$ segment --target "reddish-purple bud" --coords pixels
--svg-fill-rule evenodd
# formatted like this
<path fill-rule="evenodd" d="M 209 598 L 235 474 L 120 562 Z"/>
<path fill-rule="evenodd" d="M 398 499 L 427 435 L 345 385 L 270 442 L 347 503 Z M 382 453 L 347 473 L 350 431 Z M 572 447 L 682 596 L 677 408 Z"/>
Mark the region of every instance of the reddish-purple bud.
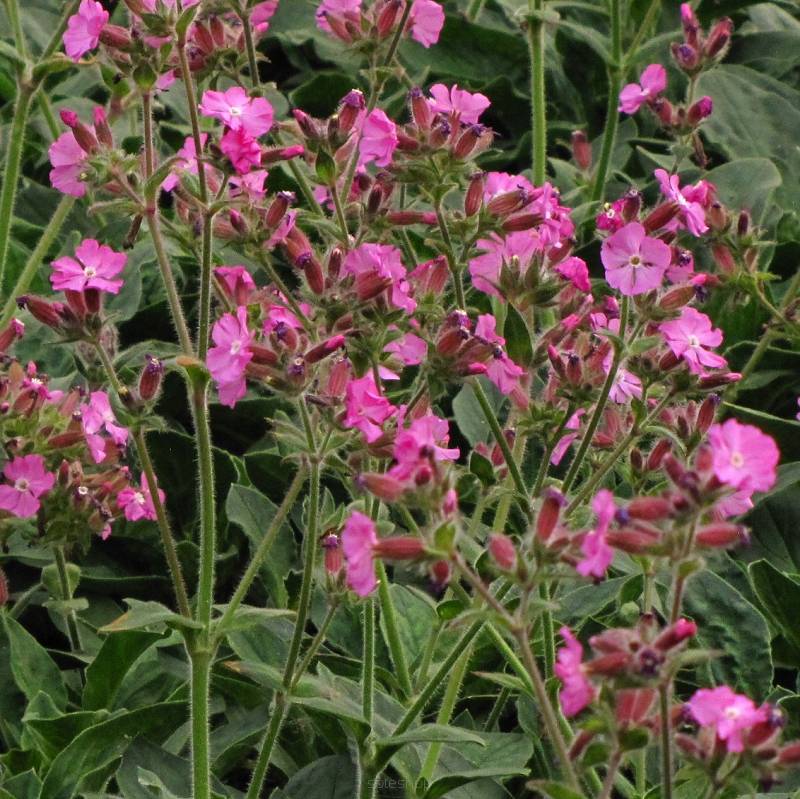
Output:
<path fill-rule="evenodd" d="M 671 52 L 674 59 L 679 68 L 687 73 L 691 73 L 695 71 L 699 65 L 700 59 L 698 51 L 691 46 L 685 43 L 673 43 L 671 47 Z"/>
<path fill-rule="evenodd" d="M 681 618 L 664 630 L 655 640 L 652 644 L 659 650 L 665 652 L 676 647 L 689 638 L 694 637 L 697 632 L 697 626 L 695 622 L 684 618 Z"/>
<path fill-rule="evenodd" d="M 662 228 L 673 219 L 677 216 L 680 211 L 680 206 L 675 202 L 665 202 L 654 209 L 643 221 L 643 226 L 648 233 L 652 233 Z"/>
<path fill-rule="evenodd" d="M 321 140 L 323 137 L 323 132 L 317 120 L 312 117 L 300 109 L 293 109 L 292 114 L 301 131 L 306 138 L 313 140 Z"/>
<path fill-rule="evenodd" d="M 687 122 L 693 127 L 697 126 L 700 122 L 710 116 L 713 110 L 713 103 L 712 98 L 708 96 L 704 96 L 691 105 L 687 112 Z"/>
<path fill-rule="evenodd" d="M 261 157 L 261 164 L 265 165 L 277 162 L 286 161 L 302 156 L 305 152 L 305 148 L 301 145 L 292 145 L 284 147 L 268 148 L 262 150 Z"/>
<path fill-rule="evenodd" d="M 670 312 L 679 310 L 689 303 L 695 296 L 695 287 L 691 285 L 682 285 L 674 288 L 665 293 L 658 303 L 660 309 Z"/>
<path fill-rule="evenodd" d="M 342 100 L 339 108 L 337 129 L 343 135 L 347 135 L 353 129 L 357 122 L 366 105 L 363 94 L 360 90 L 354 89 L 349 92 Z"/>
<path fill-rule="evenodd" d="M 18 298 L 17 302 L 20 307 L 29 311 L 34 318 L 41 323 L 54 329 L 61 328 L 64 318 L 64 314 L 65 308 L 63 304 L 58 302 L 50 302 L 42 298 L 35 295 L 23 295 Z"/>
<path fill-rule="evenodd" d="M 391 560 L 413 560 L 418 559 L 425 554 L 425 546 L 421 539 L 411 536 L 396 536 L 379 540 L 373 550 L 376 556 Z"/>
<path fill-rule="evenodd" d="M 729 522 L 715 522 L 698 529 L 695 540 L 697 544 L 702 547 L 719 548 L 725 548 L 739 544 L 747 541 L 747 537 L 745 529 L 740 525 Z"/>
<path fill-rule="evenodd" d="M 268 228 L 273 229 L 277 227 L 283 219 L 289 207 L 295 200 L 294 192 L 282 191 L 277 193 L 267 210 L 264 222 Z"/>
<path fill-rule="evenodd" d="M 540 541 L 545 542 L 550 538 L 558 522 L 561 510 L 565 503 L 565 499 L 563 495 L 555 489 L 548 489 L 545 493 L 536 521 L 536 534 Z"/>
<path fill-rule="evenodd" d="M 112 148 L 114 145 L 113 135 L 107 120 L 106 114 L 104 108 L 100 106 L 95 106 L 93 110 L 93 116 L 94 130 L 97 140 L 106 147 Z"/>
<path fill-rule="evenodd" d="M 335 578 L 340 574 L 344 566 L 344 559 L 341 544 L 338 536 L 334 534 L 329 534 L 324 536 L 321 544 L 324 550 L 324 565 L 326 573 Z"/>
<path fill-rule="evenodd" d="M 733 21 L 729 18 L 723 18 L 716 23 L 709 33 L 705 43 L 704 51 L 706 56 L 713 59 L 723 55 L 730 43 L 731 37 L 733 30 Z"/>
<path fill-rule="evenodd" d="M 386 38 L 392 31 L 397 20 L 398 14 L 403 4 L 400 0 L 389 0 L 381 11 L 376 24 L 376 28 L 379 38 Z"/>
<path fill-rule="evenodd" d="M 474 153 L 478 144 L 486 130 L 485 127 L 479 124 L 474 124 L 467 127 L 458 139 L 453 150 L 453 154 L 456 159 L 462 160 L 467 158 Z"/>
<path fill-rule="evenodd" d="M 304 356 L 307 363 L 315 363 L 331 355 L 337 350 L 342 348 L 345 343 L 345 335 L 336 335 L 322 342 L 311 349 Z"/>
<path fill-rule="evenodd" d="M 572 153 L 573 159 L 580 170 L 587 171 L 591 168 L 592 162 L 592 149 L 585 132 L 581 130 L 572 131 L 571 137 Z"/>
<path fill-rule="evenodd" d="M 149 402 L 155 399 L 159 393 L 162 382 L 164 371 L 163 363 L 157 358 L 148 354 L 145 357 L 146 363 L 140 376 L 138 389 L 140 398 L 145 401 Z"/>
<path fill-rule="evenodd" d="M 511 538 L 503 534 L 495 533 L 489 537 L 488 549 L 491 556 L 497 565 L 501 570 L 508 571 L 512 570 L 516 564 L 517 558 L 516 548 Z"/>
<path fill-rule="evenodd" d="M 79 120 L 77 115 L 74 111 L 67 109 L 63 109 L 60 113 L 61 118 L 65 125 L 71 129 L 76 140 L 79 145 L 86 153 L 90 154 L 96 152 L 99 147 L 98 141 L 93 130 Z"/>
<path fill-rule="evenodd" d="M 504 232 L 518 232 L 528 230 L 542 224 L 544 217 L 540 214 L 529 212 L 512 215 L 502 222 L 502 228 Z"/>
<path fill-rule="evenodd" d="M 365 473 L 358 476 L 357 483 L 362 487 L 382 500 L 388 502 L 394 502 L 398 500 L 405 491 L 406 487 L 404 483 L 389 475 L 384 473 Z"/>
<path fill-rule="evenodd" d="M 464 208 L 465 216 L 470 217 L 475 215 L 481 208 L 483 204 L 483 197 L 485 186 L 485 172 L 475 172 L 470 177 L 468 188 L 465 195 Z"/>
<path fill-rule="evenodd" d="M 8 325 L 0 334 L 0 355 L 4 355 L 15 340 L 23 336 L 25 328 L 24 323 L 17 319 L 12 319 Z"/>
<path fill-rule="evenodd" d="M 112 25 L 106 24 L 99 35 L 100 42 L 109 47 L 120 50 L 126 50 L 130 48 L 133 40 L 129 32 L 126 28 L 116 25 Z"/>
<path fill-rule="evenodd" d="M 427 132 L 430 128 L 433 118 L 433 113 L 429 103 L 420 88 L 414 86 L 409 93 L 409 102 L 411 111 L 411 115 L 415 125 L 421 130 Z"/>
<path fill-rule="evenodd" d="M 297 266 L 303 270 L 309 287 L 315 294 L 320 295 L 324 293 L 324 276 L 321 264 L 312 253 L 306 252 L 298 257 L 295 262 Z"/>
<path fill-rule="evenodd" d="M 628 504 L 626 508 L 629 518 L 648 521 L 655 521 L 667 518 L 672 514 L 672 504 L 666 499 L 662 497 L 651 496 L 649 497 L 638 497 L 634 499 Z"/>

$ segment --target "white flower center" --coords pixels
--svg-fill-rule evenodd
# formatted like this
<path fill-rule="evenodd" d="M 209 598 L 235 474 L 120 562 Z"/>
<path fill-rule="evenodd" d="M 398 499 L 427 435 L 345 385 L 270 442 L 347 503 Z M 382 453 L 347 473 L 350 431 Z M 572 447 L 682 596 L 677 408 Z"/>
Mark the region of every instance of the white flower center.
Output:
<path fill-rule="evenodd" d="M 243 112 L 241 107 L 237 106 L 231 106 L 229 110 L 230 115 L 236 117 L 241 116 Z"/>
<path fill-rule="evenodd" d="M 235 340 L 231 345 L 230 349 L 230 353 L 233 355 L 237 354 L 240 350 L 242 346 L 241 341 Z"/>
<path fill-rule="evenodd" d="M 700 346 L 700 342 L 697 336 L 693 335 L 688 335 L 688 342 L 691 347 L 696 348 Z"/>
<path fill-rule="evenodd" d="M 734 451 L 730 457 L 730 462 L 733 467 L 738 468 L 742 468 L 745 463 L 745 459 L 742 453 L 738 451 Z"/>
<path fill-rule="evenodd" d="M 735 706 L 729 706 L 725 708 L 724 713 L 725 717 L 731 720 L 735 720 L 739 718 L 741 714 L 741 712 L 739 708 Z"/>
<path fill-rule="evenodd" d="M 29 490 L 29 481 L 25 478 L 19 478 L 14 482 L 14 487 L 17 491 L 22 492 Z"/>
<path fill-rule="evenodd" d="M 145 505 L 146 500 L 143 493 L 139 491 L 134 493 L 134 500 L 137 504 L 141 506 Z"/>
<path fill-rule="evenodd" d="M 96 277 L 97 271 L 94 267 L 88 266 L 83 268 L 84 274 L 86 278 L 91 278 Z"/>
<path fill-rule="evenodd" d="M 88 487 L 82 485 L 78 487 L 77 492 L 80 496 L 84 496 L 88 495 L 89 491 Z"/>
<path fill-rule="evenodd" d="M 637 267 L 643 264 L 639 255 L 633 255 L 629 260 L 629 265 L 632 267 Z"/>

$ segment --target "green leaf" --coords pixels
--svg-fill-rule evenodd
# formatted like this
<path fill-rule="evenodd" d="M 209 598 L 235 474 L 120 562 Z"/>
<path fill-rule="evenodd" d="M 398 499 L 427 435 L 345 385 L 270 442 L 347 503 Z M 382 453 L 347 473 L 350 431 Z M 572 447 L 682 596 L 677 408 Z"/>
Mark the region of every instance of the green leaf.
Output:
<path fill-rule="evenodd" d="M 509 304 L 506 307 L 506 318 L 503 329 L 503 335 L 506 340 L 506 350 L 508 355 L 514 362 L 523 367 L 528 367 L 533 361 L 533 347 L 529 330 L 523 318 L 513 305 Z"/>
<path fill-rule="evenodd" d="M 41 690 L 48 694 L 58 708 L 62 710 L 66 707 L 67 697 L 66 688 L 60 670 L 47 652 L 30 633 L 15 620 L 4 613 L 3 618 L 4 629 L 10 646 L 10 656 L 11 668 L 16 684 L 30 702 Z"/>
<path fill-rule="evenodd" d="M 244 605 L 240 605 L 236 610 L 231 620 L 224 626 L 217 627 L 218 633 L 249 629 L 262 624 L 267 619 L 293 617 L 297 614 L 292 610 L 276 608 L 263 608 Z M 224 613 L 228 605 L 214 605 L 217 612 Z"/>
<path fill-rule="evenodd" d="M 99 632 L 112 633 L 131 630 L 136 630 L 151 626 L 166 625 L 171 627 L 187 629 L 202 629 L 202 624 L 172 611 L 168 607 L 156 602 L 144 602 L 133 599 L 126 599 L 129 610 L 110 623 L 100 628 Z"/>
<path fill-rule="evenodd" d="M 283 789 L 284 799 L 353 799 L 357 794 L 357 777 L 354 765 L 347 755 L 331 755 L 317 760 L 304 767 L 291 778 Z"/>
<path fill-rule="evenodd" d="M 532 789 L 551 799 L 581 799 L 581 795 L 564 785 L 554 782 L 532 782 L 527 785 Z"/>
<path fill-rule="evenodd" d="M 446 796 L 457 788 L 468 783 L 488 778 L 510 777 L 516 775 L 523 775 L 527 773 L 524 769 L 509 769 L 501 767 L 484 767 L 482 768 L 466 769 L 457 774 L 450 775 L 434 780 L 424 794 L 424 799 L 439 799 Z"/>
<path fill-rule="evenodd" d="M 380 747 L 390 748 L 412 743 L 423 743 L 432 742 L 455 743 L 471 742 L 483 746 L 487 745 L 481 736 L 463 728 L 438 724 L 424 724 L 401 734 L 376 740 L 375 744 Z"/>
<path fill-rule="evenodd" d="M 750 579 L 757 597 L 768 617 L 790 643 L 800 650 L 800 627 L 798 623 L 797 610 L 800 606 L 800 583 L 786 575 L 763 559 L 749 565 Z"/>
<path fill-rule="evenodd" d="M 473 390 L 470 385 L 464 385 L 453 400 L 453 411 L 456 422 L 461 432 L 473 447 L 480 442 L 484 442 L 490 437 L 491 430 Z M 486 394 L 496 414 L 503 403 L 503 397 L 489 381 L 479 378 Z"/>
<path fill-rule="evenodd" d="M 747 209 L 751 214 L 756 224 L 761 224 L 769 208 L 776 189 L 781 186 L 782 180 L 780 173 L 773 162 L 765 158 L 740 158 L 734 162 L 721 165 L 708 172 L 706 178 L 716 186 L 719 199 L 728 207 Z"/>

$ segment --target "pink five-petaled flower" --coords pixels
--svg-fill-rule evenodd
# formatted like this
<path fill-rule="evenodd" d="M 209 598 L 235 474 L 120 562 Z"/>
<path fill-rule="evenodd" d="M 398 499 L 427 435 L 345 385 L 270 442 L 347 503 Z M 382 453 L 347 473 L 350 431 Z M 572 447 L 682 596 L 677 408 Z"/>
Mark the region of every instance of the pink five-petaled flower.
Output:
<path fill-rule="evenodd" d="M 417 476 L 419 467 L 429 468 L 431 463 L 456 460 L 460 453 L 459 448 L 448 448 L 439 444 L 447 444 L 449 440 L 449 427 L 447 421 L 431 414 L 412 421 L 409 427 L 400 431 L 395 441 L 393 452 L 396 463 L 389 471 L 390 476 L 401 481 L 408 481 Z"/>
<path fill-rule="evenodd" d="M 710 318 L 692 307 L 683 307 L 680 318 L 660 324 L 659 329 L 674 355 L 684 359 L 693 373 L 704 374 L 706 368 L 722 368 L 728 366 L 725 358 L 707 349 L 719 346 L 722 342 L 723 336 L 721 330 L 713 328 Z"/>
<path fill-rule="evenodd" d="M 213 326 L 212 336 L 215 346 L 208 350 L 207 363 L 210 372 L 217 385 L 220 402 L 229 407 L 234 407 L 237 401 L 246 394 L 245 370 L 253 355 L 250 347 L 252 343 L 252 334 L 248 327 L 247 307 L 239 306 L 235 315 L 226 312 Z"/>
<path fill-rule="evenodd" d="M 400 338 L 387 344 L 383 351 L 396 355 L 406 366 L 419 365 L 427 355 L 428 345 L 423 339 L 412 333 L 406 333 Z"/>
<path fill-rule="evenodd" d="M 375 380 L 371 372 L 358 379 L 351 379 L 347 384 L 345 391 L 345 399 L 346 415 L 343 423 L 345 427 L 359 429 L 369 444 L 375 441 L 383 434 L 382 424 L 396 414 L 398 409 L 380 392 L 375 383 Z"/>
<path fill-rule="evenodd" d="M 109 18 L 109 14 L 97 0 L 82 0 L 77 12 L 69 17 L 66 30 L 63 36 L 63 40 L 67 56 L 77 62 L 85 53 L 94 49 L 98 46 L 101 33 Z"/>
<path fill-rule="evenodd" d="M 405 311 L 410 314 L 416 309 L 416 302 L 409 295 L 410 287 L 400 250 L 392 245 L 367 243 L 356 247 L 348 253 L 343 263 L 342 275 L 354 275 L 356 292 L 361 300 L 366 300 L 380 293 L 381 280 L 388 282 L 392 305 Z"/>
<path fill-rule="evenodd" d="M 364 118 L 361 129 L 361 137 L 359 143 L 359 164 L 363 165 L 374 161 L 377 166 L 384 167 L 391 163 L 394 152 L 398 145 L 397 129 L 395 124 L 381 109 L 376 109 Z"/>
<path fill-rule="evenodd" d="M 125 281 L 115 278 L 125 267 L 127 260 L 127 254 L 117 252 L 93 239 L 86 239 L 75 249 L 75 258 L 67 256 L 59 258 L 52 263 L 51 283 L 55 291 L 83 291 L 91 289 L 117 294 Z"/>
<path fill-rule="evenodd" d="M 347 19 L 360 14 L 361 0 L 322 0 L 316 12 L 316 18 L 317 26 L 328 33 L 333 32 L 327 18 L 330 13 L 338 18 Z"/>
<path fill-rule="evenodd" d="M 772 487 L 776 480 L 776 469 L 780 456 L 778 448 L 774 440 L 755 426 L 743 424 L 734 419 L 728 419 L 724 423 L 712 425 L 707 435 L 712 452 L 712 466 L 715 476 L 720 482 L 737 490 L 742 489 L 750 491 L 765 491 Z"/>
<path fill-rule="evenodd" d="M 488 98 L 480 93 L 472 93 L 458 88 L 457 83 L 449 88 L 443 84 L 434 84 L 430 90 L 431 98 L 429 102 L 432 110 L 437 113 L 456 116 L 463 124 L 476 124 L 480 116 L 491 104 Z"/>
<path fill-rule="evenodd" d="M 197 154 L 193 137 L 189 136 L 185 138 L 184 143 L 177 153 L 178 159 L 169 175 L 163 181 L 161 188 L 166 191 L 172 191 L 179 182 L 179 173 L 183 173 L 198 174 L 198 167 Z M 201 149 L 205 147 L 208 137 L 208 133 L 202 133 L 200 137 L 201 145 Z"/>
<path fill-rule="evenodd" d="M 60 135 L 49 147 L 49 156 L 52 168 L 49 175 L 52 186 L 60 192 L 79 198 L 83 197 L 87 190 L 86 184 L 81 180 L 87 155 L 78 143 L 71 130 Z"/>
<path fill-rule="evenodd" d="M 127 521 L 155 520 L 157 517 L 151 493 L 144 473 L 142 473 L 139 488 L 128 487 L 119 492 L 117 496 L 117 505 L 123 512 Z M 165 493 L 159 488 L 158 493 L 161 504 L 165 502 Z"/>
<path fill-rule="evenodd" d="M 474 287 L 487 294 L 503 299 L 503 296 L 497 288 L 504 264 L 517 263 L 520 278 L 526 273 L 534 254 L 543 248 L 538 236 L 530 231 L 513 232 L 503 237 L 493 234 L 491 238 L 478 240 L 477 245 L 480 254 L 470 260 L 469 269 Z"/>
<path fill-rule="evenodd" d="M 437 43 L 445 21 L 445 14 L 441 4 L 432 0 L 415 0 L 414 4 L 410 13 L 410 28 L 412 38 L 427 48 Z"/>
<path fill-rule="evenodd" d="M 81 414 L 84 430 L 92 456 L 96 463 L 102 462 L 106 456 L 104 439 L 99 435 L 103 429 L 108 433 L 114 443 L 121 448 L 126 444 L 129 433 L 128 429 L 119 425 L 110 404 L 107 393 L 103 391 L 96 391 L 91 393 L 89 403 L 81 407 Z"/>
<path fill-rule="evenodd" d="M 666 88 L 667 76 L 665 68 L 659 64 L 651 64 L 642 72 L 639 83 L 631 83 L 625 86 L 620 93 L 619 100 L 619 111 L 628 114 L 635 114 L 642 105 L 653 100 Z"/>
<path fill-rule="evenodd" d="M 671 251 L 669 246 L 662 241 L 647 236 L 644 228 L 639 222 L 631 222 L 607 238 L 601 246 L 601 260 L 605 268 L 606 277 L 609 284 L 626 296 L 633 296 L 658 288 L 671 261 Z"/>
<path fill-rule="evenodd" d="M 592 508 L 597 517 L 595 528 L 585 535 L 581 544 L 581 550 L 584 556 L 582 560 L 577 564 L 576 570 L 583 576 L 591 576 L 597 579 L 602 579 L 613 559 L 613 551 L 606 541 L 606 535 L 609 526 L 614 517 L 616 510 L 613 494 L 608 489 L 601 489 L 592 501 Z"/>
<path fill-rule="evenodd" d="M 490 314 L 483 314 L 478 316 L 475 329 L 475 336 L 494 347 L 494 353 L 486 367 L 486 375 L 503 394 L 509 394 L 517 387 L 520 377 L 524 374 L 524 370 L 513 361 L 504 351 L 505 339 L 496 333 L 496 318 Z"/>
<path fill-rule="evenodd" d="M 377 586 L 377 582 L 375 574 L 373 550 L 378 543 L 376 527 L 371 518 L 355 510 L 347 520 L 343 528 L 341 538 L 343 552 L 346 562 L 347 585 L 357 594 L 362 597 L 368 596 Z"/>
<path fill-rule="evenodd" d="M 591 291 L 591 286 L 588 268 L 584 260 L 578 257 L 573 256 L 566 259 L 554 267 L 555 271 L 563 278 L 570 281 L 574 287 L 579 290 L 587 293 Z"/>
<path fill-rule="evenodd" d="M 260 97 L 250 98 L 243 87 L 235 86 L 223 92 L 208 90 L 204 92 L 199 108 L 203 115 L 216 118 L 223 122 L 229 130 L 242 131 L 252 138 L 256 138 L 268 132 L 273 124 L 274 114 L 272 106 L 266 99 Z"/>
<path fill-rule="evenodd" d="M 0 485 L 0 509 L 7 511 L 19 518 L 28 518 L 36 514 L 40 506 L 39 498 L 50 490 L 55 482 L 55 474 L 46 471 L 43 456 L 35 454 L 31 454 L 15 458 L 6 465 L 3 473 L 8 483 Z"/>
<path fill-rule="evenodd" d="M 759 707 L 748 697 L 734 692 L 729 686 L 725 685 L 710 689 L 701 689 L 695 692 L 687 703 L 687 707 L 693 718 L 700 726 L 713 728 L 718 738 L 725 742 L 728 752 L 739 753 L 744 749 L 743 733 L 750 728 L 767 720 L 769 713 L 767 707 Z"/>
<path fill-rule="evenodd" d="M 254 167 L 260 166 L 262 157 L 262 149 L 256 139 L 248 134 L 243 128 L 226 130 L 220 141 L 220 149 L 233 165 L 238 174 L 243 175 Z"/>
<path fill-rule="evenodd" d="M 708 226 L 705 221 L 705 210 L 701 200 L 708 201 L 709 195 L 709 189 L 714 190 L 711 185 L 703 181 L 694 186 L 681 187 L 678 175 L 668 173 L 663 169 L 655 169 L 654 174 L 658 181 L 663 194 L 678 205 L 680 210 L 678 218 L 694 236 L 700 236 L 708 230 Z"/>
<path fill-rule="evenodd" d="M 583 649 L 580 643 L 567 627 L 562 627 L 559 632 L 565 642 L 565 646 L 559 649 L 554 670 L 555 674 L 563 684 L 559 692 L 559 700 L 565 716 L 571 717 L 576 715 L 593 701 L 596 695 L 596 690 L 584 673 L 582 663 Z"/>

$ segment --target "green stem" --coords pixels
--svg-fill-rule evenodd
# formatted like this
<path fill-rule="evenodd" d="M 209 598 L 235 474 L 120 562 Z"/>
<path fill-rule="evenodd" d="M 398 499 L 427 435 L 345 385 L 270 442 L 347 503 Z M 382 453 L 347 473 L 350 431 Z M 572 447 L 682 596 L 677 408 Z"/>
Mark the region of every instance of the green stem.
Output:
<path fill-rule="evenodd" d="M 66 29 L 69 18 L 77 11 L 80 4 L 80 0 L 70 0 L 70 2 L 65 3 L 58 21 L 52 33 L 48 43 L 41 55 L 41 61 L 43 61 L 51 56 L 62 43 L 63 34 Z"/>
<path fill-rule="evenodd" d="M 349 233 L 338 188 L 334 181 L 329 188 L 334 205 L 338 225 L 340 229 L 341 241 L 346 248 L 349 247 Z"/>
<path fill-rule="evenodd" d="M 363 647 L 362 670 L 362 714 L 368 725 L 372 728 L 374 707 L 375 671 L 375 607 L 373 597 L 368 597 L 365 601 L 363 607 Z"/>
<path fill-rule="evenodd" d="M 466 309 L 466 302 L 461 273 L 456 260 L 448 227 L 441 206 L 441 200 L 437 200 L 434 206 L 439 228 L 445 245 L 445 253 L 449 270 L 452 278 L 457 307 L 461 309 Z"/>
<path fill-rule="evenodd" d="M 605 124 L 600 154 L 591 191 L 591 200 L 600 202 L 603 198 L 619 122 L 618 104 L 624 71 L 622 61 L 622 29 L 621 0 L 610 0 L 611 58 L 607 68 L 609 84 Z"/>
<path fill-rule="evenodd" d="M 442 629 L 442 625 L 441 620 L 437 620 L 430 632 L 417 673 L 415 688 L 417 692 L 426 683 L 430 667 Z"/>
<path fill-rule="evenodd" d="M 31 602 L 34 595 L 44 586 L 39 580 L 17 597 L 12 608 L 8 611 L 8 615 L 13 619 L 18 619 Z"/>
<path fill-rule="evenodd" d="M 614 356 L 592 416 L 582 439 L 578 450 L 565 477 L 561 488 L 562 492 L 566 494 L 577 476 L 590 447 L 594 435 L 603 415 L 611 389 L 616 379 L 617 373 L 622 360 L 624 347 L 621 343 L 615 347 Z M 629 298 L 625 295 L 622 299 L 619 332 L 619 338 L 623 341 L 627 322 Z"/>
<path fill-rule="evenodd" d="M 473 22 L 477 22 L 482 12 L 486 2 L 486 0 L 471 0 L 470 4 L 467 9 L 466 16 L 469 21 Z"/>
<path fill-rule="evenodd" d="M 193 799 L 211 799 L 212 794 L 211 785 L 210 722 L 209 702 L 210 680 L 212 659 L 211 652 L 205 649 L 199 649 L 190 652 L 191 676 L 190 684 L 192 760 Z"/>
<path fill-rule="evenodd" d="M 612 755 L 609 762 L 599 799 L 610 799 L 614 785 L 615 778 L 620 766 L 622 755 L 619 750 L 615 750 Z"/>
<path fill-rule="evenodd" d="M 660 703 L 660 717 L 661 751 L 662 770 L 661 779 L 662 784 L 661 799 L 672 799 L 672 780 L 673 766 L 672 743 L 672 733 L 670 721 L 670 693 L 669 686 L 664 685 L 659 689 Z"/>
<path fill-rule="evenodd" d="M 64 602 L 68 602 L 71 598 L 71 591 L 69 585 L 69 581 L 67 568 L 67 564 L 62 546 L 58 545 L 53 548 L 59 583 L 61 598 Z M 66 621 L 68 637 L 71 651 L 75 654 L 82 652 L 82 646 L 75 611 L 71 609 L 66 611 L 64 615 Z"/>
<path fill-rule="evenodd" d="M 501 496 L 496 508 L 492 525 L 492 529 L 500 533 L 504 532 L 513 497 L 512 493 L 510 490 Z M 527 437 L 518 435 L 515 439 L 512 451 L 512 456 L 515 462 L 520 464 L 524 459 L 525 450 L 527 443 Z M 514 483 L 510 473 L 506 478 L 506 484 Z"/>
<path fill-rule="evenodd" d="M 545 34 L 544 21 L 541 16 L 544 9 L 544 0 L 529 0 L 528 41 L 530 64 L 531 125 L 532 137 L 532 177 L 534 185 L 541 185 L 545 182 L 547 150 L 547 130 L 545 84 Z"/>
<path fill-rule="evenodd" d="M 508 701 L 512 695 L 511 689 L 507 688 L 503 688 L 500 692 L 484 725 L 484 730 L 488 732 L 492 732 L 497 724 Z"/>
<path fill-rule="evenodd" d="M 288 708 L 288 702 L 284 693 L 277 693 L 275 697 L 275 705 L 260 749 L 259 754 L 246 795 L 246 799 L 258 799 L 261 793 L 273 750 L 281 730 Z"/>
<path fill-rule="evenodd" d="M 245 47 L 247 56 L 251 82 L 254 88 L 258 89 L 260 86 L 260 78 L 258 70 L 257 55 L 255 45 L 252 34 L 252 30 L 249 11 L 245 11 L 238 15 L 241 22 L 244 35 Z"/>
<path fill-rule="evenodd" d="M 309 667 L 326 637 L 329 628 L 335 616 L 338 606 L 338 601 L 333 601 L 330 605 L 321 625 L 296 671 L 292 680 L 291 689 L 293 690 L 299 680 Z"/>
<path fill-rule="evenodd" d="M 52 246 L 75 203 L 75 197 L 64 195 L 55 210 L 34 249 L 27 260 L 17 279 L 15 286 L 10 292 L 2 311 L 2 317 L 0 317 L 0 329 L 4 329 L 14 316 L 17 297 L 25 293 L 38 270 L 42 261 Z"/>
<path fill-rule="evenodd" d="M 376 559 L 376 570 L 378 582 L 378 597 L 380 604 L 380 608 L 386 631 L 387 642 L 400 686 L 402 691 L 407 698 L 413 694 L 413 689 L 406 656 L 400 637 L 396 612 L 389 585 L 384 565 L 382 560 Z"/>
<path fill-rule="evenodd" d="M 16 48 L 19 54 L 24 58 L 27 56 L 27 50 L 26 41 L 21 21 L 21 16 L 19 6 L 17 0 L 5 0 L 6 9 Z"/>
<path fill-rule="evenodd" d="M 550 677 L 554 674 L 555 654 L 555 643 L 554 626 L 552 614 L 549 608 L 545 607 L 542 611 L 541 616 L 544 657 L 544 673 L 546 678 Z M 551 586 L 549 581 L 543 581 L 539 587 L 540 597 L 544 603 L 549 603 L 551 599 Z"/>
<path fill-rule="evenodd" d="M 61 129 L 55 115 L 48 95 L 43 91 L 37 93 L 37 101 L 52 138 L 55 139 L 59 136 Z"/>

